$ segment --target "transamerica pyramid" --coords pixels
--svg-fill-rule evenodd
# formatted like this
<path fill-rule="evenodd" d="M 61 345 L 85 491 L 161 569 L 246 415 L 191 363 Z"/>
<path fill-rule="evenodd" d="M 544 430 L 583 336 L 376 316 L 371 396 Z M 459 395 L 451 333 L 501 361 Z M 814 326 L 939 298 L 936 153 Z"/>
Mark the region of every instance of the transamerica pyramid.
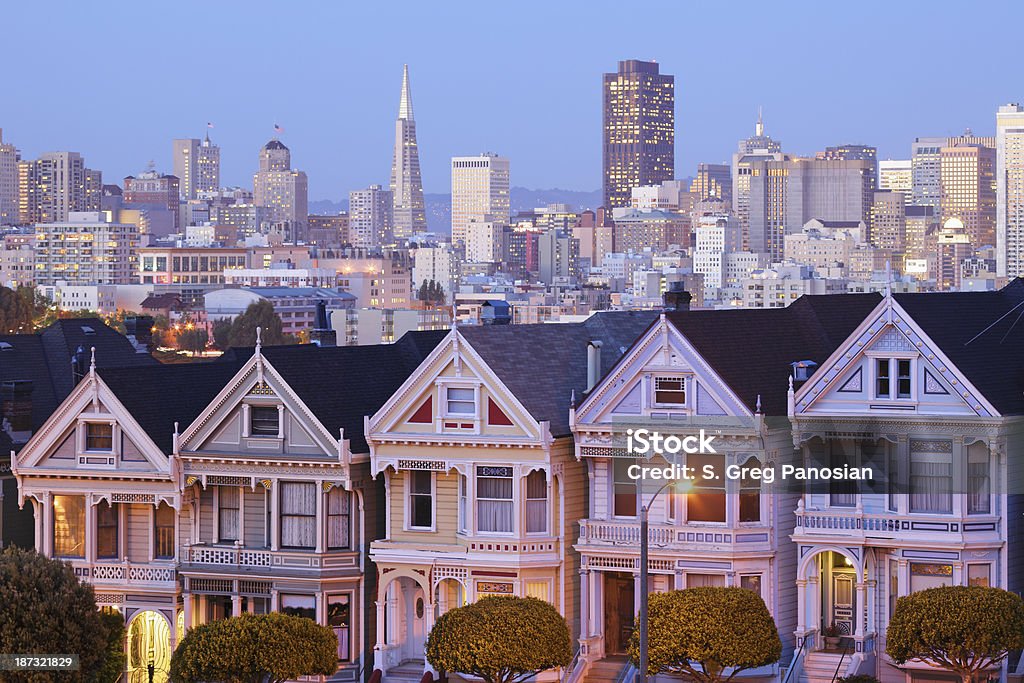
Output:
<path fill-rule="evenodd" d="M 390 188 L 393 194 L 393 233 L 396 238 L 406 238 L 416 233 L 426 231 L 426 224 L 422 183 L 414 117 L 410 90 L 408 65 L 404 65 L 399 112 L 395 128 L 395 142 L 390 182 Z"/>

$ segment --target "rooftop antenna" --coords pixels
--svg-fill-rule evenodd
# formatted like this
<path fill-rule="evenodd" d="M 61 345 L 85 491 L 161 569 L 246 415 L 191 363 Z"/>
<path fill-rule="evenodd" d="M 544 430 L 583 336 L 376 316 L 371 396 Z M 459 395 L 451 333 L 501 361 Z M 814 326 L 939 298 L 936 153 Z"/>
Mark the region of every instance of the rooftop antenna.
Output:
<path fill-rule="evenodd" d="M 760 104 L 758 107 L 758 117 L 755 129 L 755 136 L 759 137 L 763 136 L 764 129 L 762 115 L 762 107 Z"/>

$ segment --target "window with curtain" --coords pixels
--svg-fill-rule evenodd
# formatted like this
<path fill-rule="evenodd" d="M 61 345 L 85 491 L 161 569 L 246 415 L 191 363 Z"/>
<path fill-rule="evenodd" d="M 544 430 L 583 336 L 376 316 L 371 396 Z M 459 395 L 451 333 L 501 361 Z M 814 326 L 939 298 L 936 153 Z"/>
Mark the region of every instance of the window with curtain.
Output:
<path fill-rule="evenodd" d="M 761 505 L 760 501 L 761 483 L 759 479 L 744 475 L 740 481 L 739 510 L 739 522 L 759 522 L 761 517 Z M 743 468 L 760 468 L 760 463 L 757 458 L 751 457 L 743 464 Z M 747 469 L 742 470 L 746 473 Z"/>
<path fill-rule="evenodd" d="M 952 585 L 952 565 L 927 563 L 910 563 L 910 593 L 936 587 Z"/>
<path fill-rule="evenodd" d="M 85 496 L 65 495 L 54 495 L 53 500 L 53 515 L 54 557 L 84 558 L 85 524 Z"/>
<path fill-rule="evenodd" d="M 698 473 L 698 477 L 694 482 L 694 486 L 691 492 L 687 494 L 687 522 L 726 522 L 726 499 L 725 478 L 720 474 L 720 480 L 700 478 L 705 466 L 711 465 L 716 473 L 724 473 L 724 454 L 688 454 L 687 459 L 687 465 L 694 468 L 694 472 Z"/>
<path fill-rule="evenodd" d="M 459 475 L 458 482 L 458 530 L 462 532 L 466 532 L 467 520 L 467 489 L 468 481 L 466 475 Z"/>
<path fill-rule="evenodd" d="M 716 574 L 708 574 L 686 573 L 686 588 L 705 587 L 725 587 L 724 575 Z"/>
<path fill-rule="evenodd" d="M 239 540 L 240 489 L 235 486 L 218 486 L 218 542 L 231 542 Z"/>
<path fill-rule="evenodd" d="M 349 661 L 351 656 L 351 611 L 352 595 L 347 594 L 328 595 L 327 600 L 327 623 L 337 636 L 338 642 L 337 659 L 342 662 Z"/>
<path fill-rule="evenodd" d="M 631 458 L 614 458 L 612 462 L 613 478 L 613 515 L 617 517 L 635 517 L 637 513 L 637 482 L 628 476 L 628 468 L 637 462 Z"/>
<path fill-rule="evenodd" d="M 113 425 L 109 423 L 90 423 L 86 425 L 86 449 L 90 451 L 95 451 L 108 452 L 112 451 L 113 439 Z"/>
<path fill-rule="evenodd" d="M 829 467 L 834 468 L 841 467 L 845 465 L 858 466 L 858 451 L 856 442 L 848 439 L 837 439 L 829 442 Z M 829 505 L 833 507 L 855 507 L 857 496 L 856 482 L 852 480 L 840 479 L 830 479 L 829 484 Z"/>
<path fill-rule="evenodd" d="M 547 498 L 547 480 L 545 472 L 540 470 L 534 470 L 527 476 L 526 487 L 526 519 L 527 533 L 544 533 L 548 531 L 547 518 L 548 503 Z"/>
<path fill-rule="evenodd" d="M 116 559 L 118 555 L 118 508 L 109 504 L 105 501 L 101 501 L 96 507 L 97 543 L 97 557 L 101 559 Z"/>
<path fill-rule="evenodd" d="M 930 441 L 910 440 L 910 511 L 917 513 L 952 513 L 952 443 L 947 441 Z"/>
<path fill-rule="evenodd" d="M 351 528 L 350 519 L 350 492 L 336 486 L 329 491 L 327 498 L 327 523 L 328 549 L 349 549 L 351 545 L 350 532 Z"/>
<path fill-rule="evenodd" d="M 423 470 L 414 470 L 409 472 L 409 511 L 410 517 L 409 526 L 413 528 L 428 529 L 433 527 L 433 505 L 432 472 Z"/>
<path fill-rule="evenodd" d="M 511 467 L 486 466 L 478 466 L 476 484 L 477 512 L 477 529 L 482 532 L 509 533 L 513 532 L 513 483 Z"/>
<path fill-rule="evenodd" d="M 740 587 L 744 589 L 749 590 L 758 594 L 761 595 L 762 578 L 762 574 L 746 574 L 740 576 Z"/>
<path fill-rule="evenodd" d="M 169 559 L 174 557 L 175 510 L 164 502 L 161 502 L 154 511 L 154 535 L 155 541 L 154 556 L 158 559 Z"/>
<path fill-rule="evenodd" d="M 979 563 L 977 564 L 968 564 L 968 585 L 973 586 L 990 587 L 990 573 L 991 565 Z"/>
<path fill-rule="evenodd" d="M 316 545 L 315 533 L 316 523 L 316 483 L 294 482 L 280 482 L 281 530 L 281 545 L 288 548 L 313 549 Z"/>
<path fill-rule="evenodd" d="M 988 447 L 983 443 L 973 443 L 968 448 L 968 463 L 967 467 L 968 481 L 968 514 L 990 514 L 991 510 L 990 485 L 990 468 Z"/>

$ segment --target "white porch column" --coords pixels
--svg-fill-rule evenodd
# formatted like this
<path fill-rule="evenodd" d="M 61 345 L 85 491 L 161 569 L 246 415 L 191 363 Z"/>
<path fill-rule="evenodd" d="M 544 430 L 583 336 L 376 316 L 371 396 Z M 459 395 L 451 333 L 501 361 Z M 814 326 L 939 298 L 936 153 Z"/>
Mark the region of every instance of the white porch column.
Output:
<path fill-rule="evenodd" d="M 820 585 L 821 575 L 807 577 L 806 582 L 809 588 L 807 594 L 811 596 L 810 612 L 809 617 L 814 621 L 806 626 L 810 628 L 820 631 L 822 619 L 822 609 L 823 609 Z"/>
<path fill-rule="evenodd" d="M 278 612 L 280 607 L 279 592 L 277 589 L 271 589 L 271 612 Z"/>
<path fill-rule="evenodd" d="M 855 621 L 855 636 L 858 640 L 864 637 L 865 629 L 865 625 L 866 585 L 863 581 L 859 580 L 856 584 Z"/>
<path fill-rule="evenodd" d="M 807 628 L 806 619 L 807 613 L 806 596 L 807 580 L 801 579 L 796 580 L 797 592 L 797 632 L 801 634 L 805 632 Z"/>
<path fill-rule="evenodd" d="M 231 597 L 232 605 L 232 616 L 239 616 L 242 612 L 242 599 L 239 593 L 240 583 L 238 580 L 232 582 L 233 593 Z"/>
<path fill-rule="evenodd" d="M 270 518 L 269 522 L 271 525 L 270 534 L 271 550 L 275 551 L 279 550 L 280 521 L 279 520 L 279 481 L 275 479 L 271 481 L 271 487 L 268 492 L 270 496 Z"/>
<path fill-rule="evenodd" d="M 97 521 L 95 506 L 93 502 L 91 494 L 86 494 L 85 499 L 85 558 L 87 562 L 92 563 L 96 561 L 96 537 L 98 530 L 96 525 Z"/>
<path fill-rule="evenodd" d="M 673 581 L 673 586 L 674 590 L 680 590 L 685 589 L 685 575 L 682 571 L 676 570 L 674 574 Z"/>
<path fill-rule="evenodd" d="M 199 616 L 198 621 L 200 625 L 206 622 L 208 614 L 207 601 L 207 596 L 203 594 L 199 594 Z"/>
<path fill-rule="evenodd" d="M 316 487 L 317 492 L 316 499 L 315 536 L 315 552 L 320 553 L 324 552 L 324 538 L 326 526 L 324 518 L 325 514 L 325 494 L 323 490 L 323 480 L 316 480 Z"/>
<path fill-rule="evenodd" d="M 375 601 L 376 611 L 376 641 L 373 649 L 374 655 L 374 668 L 379 669 L 383 671 L 385 666 L 384 661 L 384 648 L 386 643 L 385 622 L 385 611 L 387 607 L 387 601 L 386 597 L 384 599 Z"/>
<path fill-rule="evenodd" d="M 35 549 L 40 554 L 46 556 L 44 530 L 44 524 L 45 506 L 34 498 L 28 499 L 33 508 L 34 513 L 33 517 L 35 529 Z"/>
<path fill-rule="evenodd" d="M 867 598 L 868 602 L 867 619 L 865 630 L 867 634 L 877 634 L 879 631 L 878 606 L 878 588 L 879 582 L 873 579 L 866 582 L 867 588 Z"/>
<path fill-rule="evenodd" d="M 43 526 L 42 530 L 43 546 L 43 554 L 47 557 L 53 557 L 54 544 L 53 531 L 54 527 L 53 516 L 52 496 L 45 493 L 43 503 Z"/>
<path fill-rule="evenodd" d="M 187 589 L 183 594 L 183 612 L 184 630 L 186 634 L 192 626 L 193 622 L 193 596 Z"/>
<path fill-rule="evenodd" d="M 964 579 L 963 574 L 964 564 L 961 562 L 954 562 L 952 566 L 952 575 L 951 580 L 953 586 L 959 586 L 964 585 Z"/>
<path fill-rule="evenodd" d="M 245 524 L 246 490 L 246 486 L 239 486 L 239 508 L 238 531 L 238 546 L 245 546 Z"/>
<path fill-rule="evenodd" d="M 579 573 L 580 577 L 580 641 L 588 639 L 590 633 L 589 622 L 590 617 L 589 613 L 590 595 L 590 570 L 586 569 L 580 569 Z"/>

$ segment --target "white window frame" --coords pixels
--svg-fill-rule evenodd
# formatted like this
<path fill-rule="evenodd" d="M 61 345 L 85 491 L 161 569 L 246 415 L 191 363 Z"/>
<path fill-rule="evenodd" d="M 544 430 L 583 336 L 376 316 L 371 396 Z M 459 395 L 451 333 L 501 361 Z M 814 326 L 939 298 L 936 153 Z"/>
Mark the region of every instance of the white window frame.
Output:
<path fill-rule="evenodd" d="M 654 408 L 669 408 L 682 409 L 690 406 L 691 389 L 693 385 L 691 378 L 685 375 L 666 373 L 662 374 L 660 373 L 651 375 L 650 390 L 650 405 Z M 657 401 L 657 386 L 659 380 L 678 380 L 682 382 L 682 390 L 684 394 L 684 399 L 682 403 L 666 403 Z"/>
<path fill-rule="evenodd" d="M 523 529 L 525 535 L 541 537 L 553 535 L 552 530 L 552 481 L 550 473 L 546 470 L 538 468 L 525 473 L 521 478 L 522 482 L 522 487 L 523 503 L 521 507 L 523 511 Z M 528 478 L 535 472 L 540 472 L 544 475 L 545 481 L 545 529 L 542 531 L 528 531 L 529 520 L 527 516 L 528 502 L 542 499 L 532 499 L 528 497 Z"/>
<path fill-rule="evenodd" d="M 869 401 L 914 402 L 919 401 L 919 396 L 917 376 L 918 370 L 918 355 L 909 353 L 867 353 L 866 356 L 869 360 Z M 898 394 L 898 385 L 899 381 L 898 364 L 902 360 L 910 361 L 910 396 L 901 398 Z M 888 361 L 890 373 L 889 378 L 889 392 L 887 396 L 878 395 L 878 388 L 877 383 L 879 378 L 878 363 L 883 360 Z"/>
<path fill-rule="evenodd" d="M 474 507 L 474 531 L 476 535 L 506 537 L 514 536 L 518 534 L 519 516 L 518 511 L 522 508 L 525 515 L 525 506 L 518 490 L 517 480 L 522 480 L 522 486 L 525 487 L 525 476 L 520 475 L 515 467 L 511 465 L 494 465 L 484 464 L 474 466 L 473 474 L 475 495 L 471 503 Z M 508 467 L 511 471 L 511 487 L 512 497 L 510 501 L 512 512 L 512 531 L 501 531 L 481 530 L 480 525 L 480 515 L 478 507 L 480 500 L 479 487 L 479 481 L 481 477 L 476 470 L 476 466 L 489 467 Z M 482 476 L 486 478 L 502 479 L 506 477 Z M 488 498 L 483 500 L 502 501 L 506 499 L 498 499 Z"/>
<path fill-rule="evenodd" d="M 440 409 L 440 413 L 443 418 L 463 420 L 464 421 L 479 421 L 481 412 L 480 405 L 480 389 L 479 385 L 474 385 L 458 383 L 442 383 L 439 387 L 441 396 L 440 397 L 441 404 Z M 473 390 L 473 395 L 474 409 L 473 413 L 454 413 L 449 411 L 449 405 L 448 391 L 451 389 L 458 389 Z"/>
<path fill-rule="evenodd" d="M 86 419 L 79 420 L 81 435 L 81 445 L 79 452 L 83 454 L 100 454 L 118 456 L 120 452 L 116 445 L 119 439 L 120 433 L 116 420 L 112 419 Z M 111 447 L 107 450 L 90 449 L 88 446 L 89 434 L 89 427 L 93 425 L 109 425 L 111 429 Z"/>
<path fill-rule="evenodd" d="M 429 470 L 405 470 L 404 473 L 404 500 L 405 511 L 403 523 L 405 531 L 418 532 L 432 532 L 436 531 L 437 518 L 437 507 L 436 503 L 437 493 L 437 481 L 436 472 Z M 432 505 L 431 506 L 431 525 L 427 527 L 412 526 L 412 514 L 413 510 L 412 499 L 413 494 L 412 489 L 412 472 L 425 471 L 430 475 Z"/>

